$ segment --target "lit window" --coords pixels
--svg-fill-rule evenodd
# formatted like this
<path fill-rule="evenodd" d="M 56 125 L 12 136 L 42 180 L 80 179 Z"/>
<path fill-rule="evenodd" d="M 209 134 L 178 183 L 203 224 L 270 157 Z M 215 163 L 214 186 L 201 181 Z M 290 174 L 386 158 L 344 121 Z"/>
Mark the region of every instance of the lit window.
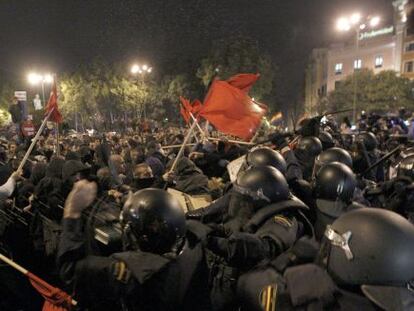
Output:
<path fill-rule="evenodd" d="M 405 63 L 404 70 L 405 72 L 410 73 L 414 72 L 414 61 L 409 61 Z"/>
<path fill-rule="evenodd" d="M 410 52 L 414 51 L 414 42 L 410 42 L 406 44 L 405 52 L 406 50 L 406 52 Z"/>
<path fill-rule="evenodd" d="M 335 74 L 342 74 L 343 67 L 343 63 L 337 63 L 335 66 Z"/>
<path fill-rule="evenodd" d="M 362 67 L 362 60 L 360 59 L 358 59 L 354 61 L 354 69 L 361 69 Z"/>
<path fill-rule="evenodd" d="M 383 65 L 383 57 L 381 56 L 376 56 L 375 61 L 375 68 L 381 68 Z"/>

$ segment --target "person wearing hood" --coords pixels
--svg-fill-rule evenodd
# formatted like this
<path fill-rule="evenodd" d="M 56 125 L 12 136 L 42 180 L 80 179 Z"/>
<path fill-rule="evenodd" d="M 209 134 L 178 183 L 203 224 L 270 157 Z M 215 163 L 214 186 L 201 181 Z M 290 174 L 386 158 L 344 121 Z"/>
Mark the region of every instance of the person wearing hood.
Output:
<path fill-rule="evenodd" d="M 208 177 L 204 175 L 202 171 L 195 165 L 193 161 L 183 156 L 178 162 L 175 172 L 175 186 L 174 188 L 182 192 L 192 195 L 209 194 L 208 183 Z"/>

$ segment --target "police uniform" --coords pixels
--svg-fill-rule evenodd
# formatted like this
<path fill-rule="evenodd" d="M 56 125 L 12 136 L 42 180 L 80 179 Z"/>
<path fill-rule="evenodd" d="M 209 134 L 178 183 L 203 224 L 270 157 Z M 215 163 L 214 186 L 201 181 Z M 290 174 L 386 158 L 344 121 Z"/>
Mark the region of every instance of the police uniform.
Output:
<path fill-rule="evenodd" d="M 207 293 L 207 268 L 204 262 L 204 252 L 200 243 L 195 240 L 187 240 L 182 253 L 177 256 L 172 254 L 162 255 L 139 251 L 129 251 L 115 254 L 110 257 L 86 256 L 83 224 L 80 219 L 64 219 L 63 224 L 64 229 L 61 239 L 58 258 L 61 276 L 65 283 L 72 288 L 81 307 L 91 310 L 192 310 L 209 310 L 210 306 Z"/>
<path fill-rule="evenodd" d="M 322 268 L 314 264 L 305 264 L 289 268 L 285 271 L 283 275 L 278 273 L 274 268 L 268 267 L 248 272 L 239 279 L 237 287 L 237 296 L 241 305 L 241 310 L 246 311 L 305 310 L 330 310 L 334 311 L 341 310 L 345 311 L 360 310 L 368 311 L 373 310 L 379 310 L 363 295 L 347 291 L 338 287 L 327 272 Z"/>

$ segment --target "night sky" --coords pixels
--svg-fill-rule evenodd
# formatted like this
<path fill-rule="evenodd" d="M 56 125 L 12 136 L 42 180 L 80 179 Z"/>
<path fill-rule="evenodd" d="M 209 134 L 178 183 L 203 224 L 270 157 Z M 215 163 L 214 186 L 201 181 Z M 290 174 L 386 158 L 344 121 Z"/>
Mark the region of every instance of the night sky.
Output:
<path fill-rule="evenodd" d="M 0 0 L 0 75 L 15 78 L 24 77 L 30 69 L 47 70 L 54 72 L 73 71 L 78 65 L 88 63 L 93 57 L 100 56 L 108 62 L 123 62 L 127 64 L 136 60 L 151 63 L 159 74 L 195 73 L 201 57 L 206 55 L 213 40 L 239 35 L 247 35 L 258 41 L 261 48 L 272 56 L 275 63 L 279 66 L 283 81 L 286 101 L 294 100 L 303 87 L 304 68 L 311 49 L 333 41 L 341 40 L 344 36 L 334 31 L 335 20 L 341 13 L 351 13 L 356 8 L 365 13 L 380 14 L 389 18 L 391 14 L 391 0 L 366 0 L 362 1 L 338 0 L 149 0 L 145 1 L 105 0 Z"/>

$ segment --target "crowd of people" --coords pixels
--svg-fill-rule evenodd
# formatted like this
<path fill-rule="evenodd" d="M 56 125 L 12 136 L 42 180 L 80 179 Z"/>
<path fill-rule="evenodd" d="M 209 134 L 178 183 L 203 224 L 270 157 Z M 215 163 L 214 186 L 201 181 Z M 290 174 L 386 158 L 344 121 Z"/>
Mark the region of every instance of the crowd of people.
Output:
<path fill-rule="evenodd" d="M 206 132 L 195 134 L 185 147 L 182 156 L 179 151 L 188 130 L 174 127 L 146 127 L 143 131 L 62 135 L 58 146 L 54 136 L 47 131 L 41 137 L 22 170 L 17 170 L 31 141 L 5 135 L 0 143 L 0 252 L 73 297 L 78 303 L 74 309 L 88 310 L 414 310 L 414 144 L 404 123 L 384 122 L 387 118 L 361 118 L 358 129 L 351 129 L 349 121 L 337 122 L 335 118 L 314 117 L 302 120 L 295 132 L 261 131 L 252 144 L 244 144 Z M 40 310 L 43 299 L 24 276 L 6 264 L 0 264 L 0 310 Z M 188 202 L 203 197 L 202 206 Z M 185 193 L 184 203 L 176 196 Z"/>

